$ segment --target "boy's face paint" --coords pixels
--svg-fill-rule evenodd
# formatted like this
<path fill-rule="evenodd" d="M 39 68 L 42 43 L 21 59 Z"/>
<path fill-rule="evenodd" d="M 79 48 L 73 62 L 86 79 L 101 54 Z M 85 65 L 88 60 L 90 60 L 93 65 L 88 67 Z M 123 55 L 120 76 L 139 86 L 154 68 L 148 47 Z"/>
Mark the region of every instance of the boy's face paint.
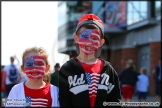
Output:
<path fill-rule="evenodd" d="M 87 55 L 94 53 L 99 48 L 100 42 L 100 36 L 99 32 L 95 29 L 86 29 L 82 31 L 79 36 L 79 42 L 78 43 L 81 50 Z"/>
<path fill-rule="evenodd" d="M 35 80 L 41 79 L 44 75 L 45 74 L 46 64 L 44 60 L 44 57 L 42 56 L 30 56 L 26 58 L 24 62 L 24 66 L 25 72 L 28 78 Z"/>

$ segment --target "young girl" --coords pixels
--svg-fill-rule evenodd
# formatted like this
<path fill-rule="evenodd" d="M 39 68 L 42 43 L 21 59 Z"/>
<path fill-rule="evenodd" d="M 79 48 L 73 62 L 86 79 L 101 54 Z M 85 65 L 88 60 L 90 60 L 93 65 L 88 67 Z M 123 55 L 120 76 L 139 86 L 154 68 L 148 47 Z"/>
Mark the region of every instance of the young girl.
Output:
<path fill-rule="evenodd" d="M 58 94 L 58 89 L 57 87 L 50 84 L 49 83 L 49 76 L 47 76 L 47 74 L 50 68 L 50 65 L 47 58 L 48 57 L 46 51 L 41 48 L 33 47 L 25 50 L 25 51 L 23 54 L 22 60 L 22 64 L 21 68 L 23 72 L 27 75 L 29 81 L 20 83 L 14 86 L 10 92 L 6 103 L 6 106 L 20 106 L 39 107 L 59 107 Z"/>

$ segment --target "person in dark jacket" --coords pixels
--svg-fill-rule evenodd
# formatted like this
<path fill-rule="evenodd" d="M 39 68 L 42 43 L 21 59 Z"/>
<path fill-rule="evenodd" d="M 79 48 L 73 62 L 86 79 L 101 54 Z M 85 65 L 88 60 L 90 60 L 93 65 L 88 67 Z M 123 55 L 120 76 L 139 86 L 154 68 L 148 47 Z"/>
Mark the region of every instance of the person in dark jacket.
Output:
<path fill-rule="evenodd" d="M 59 97 L 60 107 L 101 107 L 108 106 L 108 102 L 120 102 L 121 98 L 119 83 L 118 76 L 115 70 L 110 64 L 110 63 L 100 58 L 99 58 L 101 51 L 102 46 L 104 43 L 104 37 L 103 24 L 101 20 L 96 15 L 92 14 L 86 14 L 80 19 L 77 25 L 76 30 L 74 37 L 74 39 L 76 43 L 76 49 L 78 56 L 74 58 L 72 58 L 64 64 L 61 68 L 59 72 Z"/>
<path fill-rule="evenodd" d="M 55 72 L 52 74 L 51 75 L 51 79 L 50 83 L 53 85 L 57 86 L 58 88 L 59 80 L 59 76 L 60 64 L 58 63 L 56 63 L 54 67 Z"/>
<path fill-rule="evenodd" d="M 137 75 L 138 76 L 137 72 L 135 72 L 133 60 L 129 59 L 127 62 L 126 67 L 121 73 L 119 78 L 122 90 L 122 97 L 124 102 L 129 101 L 133 100 L 132 99 L 132 96 L 134 92 L 135 86 L 138 79 Z"/>

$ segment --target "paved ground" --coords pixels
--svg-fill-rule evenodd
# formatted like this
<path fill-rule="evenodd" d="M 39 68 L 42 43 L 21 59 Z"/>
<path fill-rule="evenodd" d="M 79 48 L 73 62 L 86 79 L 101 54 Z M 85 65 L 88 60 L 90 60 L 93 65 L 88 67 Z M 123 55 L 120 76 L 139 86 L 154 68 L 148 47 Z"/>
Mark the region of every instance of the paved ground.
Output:
<path fill-rule="evenodd" d="M 147 96 L 146 102 L 157 102 L 155 98 L 155 96 Z M 138 99 L 136 95 L 134 95 L 132 99 L 132 102 L 138 102 Z M 146 107 L 150 107 L 153 108 L 151 107 L 155 108 L 153 107 L 158 108 L 162 108 L 159 106 L 144 106 Z M 139 106 L 129 106 L 132 107 L 141 107 Z"/>
<path fill-rule="evenodd" d="M 147 97 L 146 101 L 149 102 L 156 102 L 155 96 L 147 96 Z M 132 99 L 133 102 L 138 102 L 138 99 L 136 95 L 134 95 Z"/>

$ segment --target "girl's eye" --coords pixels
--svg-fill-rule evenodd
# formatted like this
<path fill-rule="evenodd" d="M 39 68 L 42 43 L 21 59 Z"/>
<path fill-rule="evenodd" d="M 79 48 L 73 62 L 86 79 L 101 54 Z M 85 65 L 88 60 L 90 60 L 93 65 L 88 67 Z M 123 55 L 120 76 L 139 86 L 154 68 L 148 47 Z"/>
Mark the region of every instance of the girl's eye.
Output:
<path fill-rule="evenodd" d="M 43 66 L 45 64 L 42 62 L 36 62 L 35 64 L 38 66 Z"/>
<path fill-rule="evenodd" d="M 38 66 L 42 66 L 42 64 L 38 64 Z"/>
<path fill-rule="evenodd" d="M 29 67 L 33 66 L 33 63 L 27 63 L 26 66 L 30 66 Z"/>

